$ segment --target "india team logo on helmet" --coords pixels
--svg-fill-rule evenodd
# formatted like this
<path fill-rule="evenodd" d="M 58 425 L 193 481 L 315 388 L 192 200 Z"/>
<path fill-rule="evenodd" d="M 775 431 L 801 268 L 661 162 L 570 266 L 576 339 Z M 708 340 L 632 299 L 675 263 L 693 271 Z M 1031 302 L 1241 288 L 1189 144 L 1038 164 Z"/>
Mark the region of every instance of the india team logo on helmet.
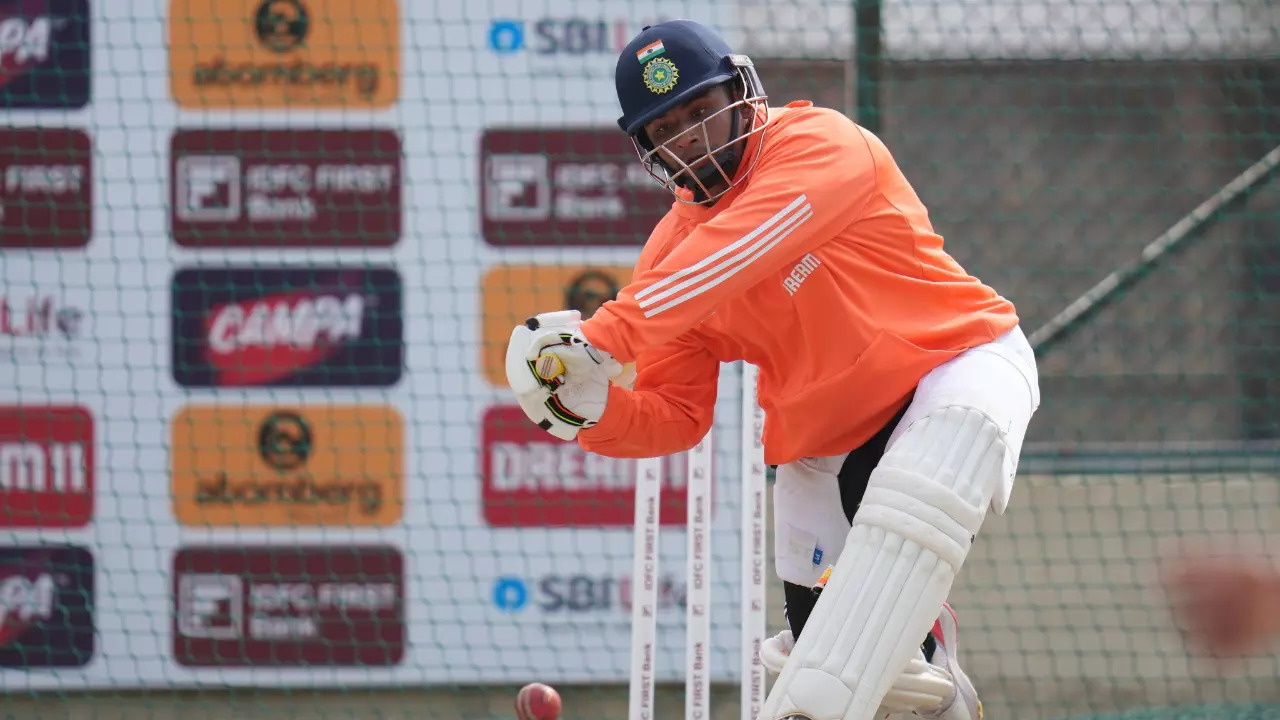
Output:
<path fill-rule="evenodd" d="M 654 94 L 663 94 L 671 90 L 677 83 L 679 76 L 678 68 L 667 58 L 659 56 L 665 55 L 666 49 L 663 40 L 659 39 L 635 51 L 637 60 L 643 67 L 642 74 L 645 86 Z"/>
<path fill-rule="evenodd" d="M 663 94 L 671 90 L 677 83 L 679 75 L 678 68 L 669 60 L 665 58 L 657 58 L 648 62 L 643 71 L 644 83 L 649 90 L 656 94 Z"/>

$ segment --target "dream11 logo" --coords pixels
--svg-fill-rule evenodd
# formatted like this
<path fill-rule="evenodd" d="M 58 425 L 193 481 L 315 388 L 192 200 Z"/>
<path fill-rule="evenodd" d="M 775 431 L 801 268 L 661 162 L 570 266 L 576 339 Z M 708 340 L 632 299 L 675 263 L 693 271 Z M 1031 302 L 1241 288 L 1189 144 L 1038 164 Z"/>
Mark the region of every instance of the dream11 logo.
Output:
<path fill-rule="evenodd" d="M 94 507 L 94 421 L 87 408 L 72 406 L 0 406 L 0 527 L 47 527 L 51 528 L 82 527 L 91 523 Z"/>

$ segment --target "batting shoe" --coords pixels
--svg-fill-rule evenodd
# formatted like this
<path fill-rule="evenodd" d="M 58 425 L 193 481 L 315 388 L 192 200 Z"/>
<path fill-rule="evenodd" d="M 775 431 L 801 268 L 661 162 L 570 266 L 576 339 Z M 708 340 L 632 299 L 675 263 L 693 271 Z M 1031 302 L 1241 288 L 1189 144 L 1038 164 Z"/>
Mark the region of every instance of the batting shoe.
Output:
<path fill-rule="evenodd" d="M 954 691 L 935 708 L 927 711 L 917 710 L 914 714 L 928 720 L 983 720 L 983 707 L 973 684 L 961 667 L 957 659 L 958 645 L 958 622 L 955 611 L 946 602 L 932 632 L 937 645 L 929 664 L 946 672 L 953 680 Z"/>

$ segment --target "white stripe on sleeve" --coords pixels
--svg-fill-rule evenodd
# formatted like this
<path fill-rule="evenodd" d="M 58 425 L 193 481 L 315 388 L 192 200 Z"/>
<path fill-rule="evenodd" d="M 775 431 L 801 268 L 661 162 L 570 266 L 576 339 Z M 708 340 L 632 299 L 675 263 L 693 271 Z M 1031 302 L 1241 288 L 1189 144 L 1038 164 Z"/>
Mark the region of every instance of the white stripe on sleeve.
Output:
<path fill-rule="evenodd" d="M 666 276 L 634 295 L 647 318 L 676 306 L 713 288 L 739 272 L 778 244 L 814 214 L 806 196 L 802 194 L 777 213 L 736 241 L 692 265 Z M 657 304 L 669 298 L 673 298 L 661 305 Z"/>

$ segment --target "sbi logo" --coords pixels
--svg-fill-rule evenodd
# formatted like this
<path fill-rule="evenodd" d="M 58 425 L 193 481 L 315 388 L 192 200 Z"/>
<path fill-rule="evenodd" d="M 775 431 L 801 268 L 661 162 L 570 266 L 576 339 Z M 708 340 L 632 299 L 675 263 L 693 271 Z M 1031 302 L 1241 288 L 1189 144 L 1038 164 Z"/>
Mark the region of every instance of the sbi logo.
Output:
<path fill-rule="evenodd" d="M 495 54 L 508 55 L 526 51 L 539 56 L 581 56 L 595 54 L 613 55 L 621 51 L 634 36 L 646 25 L 655 24 L 650 22 L 638 22 L 628 19 L 610 19 L 575 17 L 541 18 L 529 21 L 505 18 L 493 19 L 490 23 L 487 40 L 490 48 Z"/>
<path fill-rule="evenodd" d="M 491 600 L 497 611 L 512 614 L 528 611 L 544 613 L 628 612 L 631 605 L 631 582 L 627 576 L 573 574 L 569 575 L 548 575 L 527 580 L 514 576 L 497 577 L 492 585 Z M 657 579 L 658 604 L 660 608 L 684 608 L 687 596 L 687 587 L 680 576 L 665 574 Z"/>
<path fill-rule="evenodd" d="M 523 580 L 513 577 L 503 577 L 496 580 L 493 588 L 492 599 L 494 606 L 503 611 L 512 613 L 521 611 L 528 602 L 528 587 Z"/>
<path fill-rule="evenodd" d="M 524 44 L 524 27 L 523 22 L 512 20 L 494 20 L 491 25 L 488 38 L 490 48 L 496 52 L 504 54 L 517 52 Z"/>

